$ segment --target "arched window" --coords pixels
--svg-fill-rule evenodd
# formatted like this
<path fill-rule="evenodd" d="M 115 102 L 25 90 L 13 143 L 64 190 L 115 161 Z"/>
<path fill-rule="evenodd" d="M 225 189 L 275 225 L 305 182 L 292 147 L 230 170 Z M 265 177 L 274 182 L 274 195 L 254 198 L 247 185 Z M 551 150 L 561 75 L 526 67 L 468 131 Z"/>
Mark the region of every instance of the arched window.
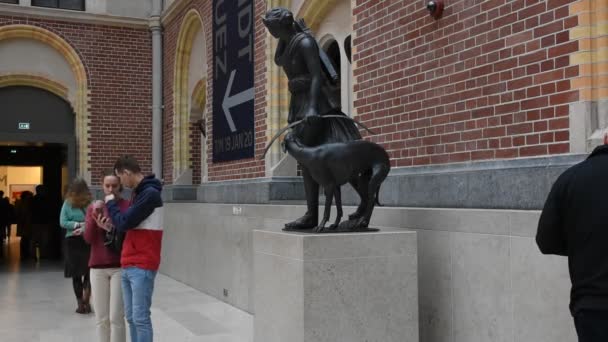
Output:
<path fill-rule="evenodd" d="M 339 0 L 328 2 L 317 0 L 306 0 L 302 6 L 300 13 L 307 21 L 319 42 L 321 47 L 330 55 L 332 55 L 332 60 L 340 76 L 340 83 L 339 87 L 342 111 L 350 116 L 354 115 L 353 110 L 354 110 L 353 79 L 351 61 L 351 35 L 353 31 L 352 26 L 352 15 L 347 15 L 352 12 L 350 0 Z M 315 11 L 319 6 L 324 7 L 324 11 Z"/>
<path fill-rule="evenodd" d="M 206 152 L 201 150 L 201 143 L 205 140 L 203 134 L 197 134 L 200 130 L 200 120 L 205 119 L 206 95 L 206 84 L 207 64 L 206 60 L 207 50 L 203 28 L 203 23 L 198 11 L 193 9 L 188 12 L 183 20 L 177 42 L 176 61 L 174 68 L 173 111 L 174 118 L 173 123 L 173 161 L 172 170 L 165 170 L 166 174 L 172 174 L 171 180 L 173 184 L 189 185 L 201 183 L 205 171 L 203 164 L 206 164 Z"/>
<path fill-rule="evenodd" d="M 326 53 L 333 65 L 338 75 L 338 79 L 337 79 L 335 84 L 336 88 L 336 95 L 340 103 L 342 103 L 341 89 L 342 87 L 342 76 L 341 61 L 340 48 L 336 40 L 332 39 L 323 44 L 323 49 Z"/>
<path fill-rule="evenodd" d="M 349 64 L 352 64 L 352 50 L 351 39 L 351 35 L 350 35 L 346 37 L 344 43 L 344 47 L 346 56 L 349 62 Z"/>

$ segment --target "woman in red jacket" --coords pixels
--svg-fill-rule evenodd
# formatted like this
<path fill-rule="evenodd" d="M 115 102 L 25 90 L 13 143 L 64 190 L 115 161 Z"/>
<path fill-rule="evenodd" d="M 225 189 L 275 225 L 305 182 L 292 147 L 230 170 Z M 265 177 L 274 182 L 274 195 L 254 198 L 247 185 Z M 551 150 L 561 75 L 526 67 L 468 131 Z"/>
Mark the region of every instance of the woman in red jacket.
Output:
<path fill-rule="evenodd" d="M 91 245 L 91 250 L 89 262 L 90 272 L 90 278 L 94 304 L 98 338 L 100 342 L 124 342 L 126 338 L 124 312 L 121 285 L 121 274 L 120 253 L 105 245 L 107 224 L 104 217 L 109 217 L 103 201 L 97 201 L 88 207 L 86 215 L 86 229 L 84 235 L 85 240 Z M 103 176 L 103 190 L 105 195 L 115 194 L 121 211 L 126 211 L 129 205 L 128 201 L 118 197 L 122 188 L 119 178 L 111 171 L 106 171 Z"/>

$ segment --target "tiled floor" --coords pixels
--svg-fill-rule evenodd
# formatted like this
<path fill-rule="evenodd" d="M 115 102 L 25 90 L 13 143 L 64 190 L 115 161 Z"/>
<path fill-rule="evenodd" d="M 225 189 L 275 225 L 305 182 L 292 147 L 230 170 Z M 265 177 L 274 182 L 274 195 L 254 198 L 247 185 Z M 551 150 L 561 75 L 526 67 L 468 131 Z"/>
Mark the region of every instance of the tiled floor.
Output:
<path fill-rule="evenodd" d="M 41 262 L 39 265 L 32 261 L 23 263 L 18 262 L 18 239 L 14 238 L 6 248 L 9 258 L 0 261 L 0 342 L 70 342 L 96 342 L 94 315 L 83 316 L 74 313 L 76 305 L 70 280 L 63 277 L 63 270 L 61 264 Z M 252 316 L 160 274 L 156 280 L 152 312 L 155 341 L 178 342 L 184 341 L 209 342 L 252 342 Z"/>

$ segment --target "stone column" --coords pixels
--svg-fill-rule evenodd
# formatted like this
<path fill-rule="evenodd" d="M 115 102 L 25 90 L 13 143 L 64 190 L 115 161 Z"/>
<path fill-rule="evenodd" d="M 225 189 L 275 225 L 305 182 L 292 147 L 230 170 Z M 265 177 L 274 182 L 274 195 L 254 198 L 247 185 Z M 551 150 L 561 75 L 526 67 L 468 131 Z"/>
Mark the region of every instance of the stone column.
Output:
<path fill-rule="evenodd" d="M 150 19 L 150 29 L 152 33 L 152 61 L 153 65 L 152 74 L 152 121 L 153 125 L 152 134 L 152 170 L 158 178 L 162 178 L 162 124 L 163 97 L 162 86 L 162 75 L 163 71 L 162 52 L 162 26 L 161 22 L 162 4 L 163 0 L 153 0 L 152 7 L 152 11 Z"/>

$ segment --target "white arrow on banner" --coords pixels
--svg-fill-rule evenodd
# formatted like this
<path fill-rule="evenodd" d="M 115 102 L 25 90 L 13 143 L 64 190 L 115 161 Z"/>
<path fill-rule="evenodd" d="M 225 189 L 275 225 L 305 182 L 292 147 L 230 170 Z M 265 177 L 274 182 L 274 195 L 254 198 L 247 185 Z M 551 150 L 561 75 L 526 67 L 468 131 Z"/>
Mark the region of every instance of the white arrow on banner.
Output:
<path fill-rule="evenodd" d="M 232 70 L 224 97 L 222 107 L 231 131 L 236 133 L 236 128 L 230 112 L 230 109 L 243 103 L 250 101 L 254 99 L 255 92 L 253 87 L 249 89 L 234 95 L 230 97 L 230 94 L 235 76 L 237 70 Z"/>

